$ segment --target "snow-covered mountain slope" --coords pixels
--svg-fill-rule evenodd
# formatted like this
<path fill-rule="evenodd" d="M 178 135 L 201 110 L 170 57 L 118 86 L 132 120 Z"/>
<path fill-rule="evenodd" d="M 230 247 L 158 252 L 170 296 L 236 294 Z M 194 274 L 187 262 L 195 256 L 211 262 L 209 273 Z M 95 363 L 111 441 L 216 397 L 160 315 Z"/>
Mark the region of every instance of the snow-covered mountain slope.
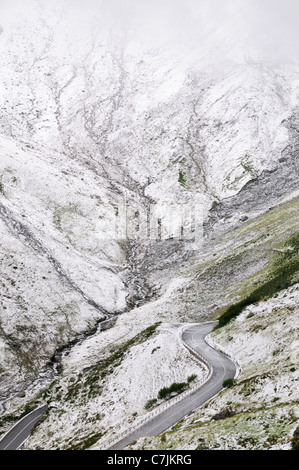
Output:
<path fill-rule="evenodd" d="M 200 321 L 220 316 L 232 303 L 245 298 L 269 277 L 277 276 L 275 253 L 297 232 L 299 64 L 288 41 L 291 29 L 282 42 L 273 32 L 266 31 L 260 14 L 259 25 L 247 18 L 256 18 L 257 2 L 229 0 L 225 8 L 220 1 L 203 1 L 199 9 L 194 1 L 182 2 L 143 2 L 131 1 L 126 4 L 118 0 L 95 2 L 52 1 L 27 0 L 24 4 L 4 1 L 0 29 L 0 238 L 1 256 L 0 351 L 0 397 L 3 402 L 3 429 L 27 407 L 35 403 L 38 392 L 68 413 L 70 427 L 76 419 L 76 441 L 60 436 L 59 411 L 51 409 L 46 423 L 28 446 L 48 445 L 64 448 L 95 442 L 104 435 L 104 428 L 125 427 L 128 413 L 142 414 L 144 404 L 165 383 L 185 379 L 184 370 L 193 371 L 190 359 L 173 340 L 156 362 L 150 351 L 168 342 L 169 334 L 159 330 L 152 336 L 143 335 L 145 330 L 160 322 Z M 150 205 L 195 203 L 204 207 L 204 243 L 198 251 L 185 240 L 128 240 L 110 235 L 120 203 L 126 200 L 133 213 L 145 211 Z M 99 417 L 96 411 L 111 399 L 109 416 Z M 135 378 L 146 363 L 147 381 L 143 384 Z M 140 393 L 140 407 L 135 409 L 132 391 Z M 157 375 L 157 364 L 163 369 L 153 388 L 151 382 Z M 47 427 L 57 434 L 57 440 L 47 438 Z M 97 367 L 102 362 L 105 380 L 101 381 Z M 112 355 L 119 351 L 123 364 Z M 293 284 L 293 271 L 286 279 Z M 253 39 L 263 29 L 259 42 Z M 93 436 L 95 420 L 99 429 Z M 135 379 L 139 385 L 129 389 Z M 86 406 L 90 417 L 86 425 Z"/>
<path fill-rule="evenodd" d="M 75 449 L 100 448 L 116 431 L 128 429 L 137 418 L 144 415 L 146 402 L 154 397 L 159 387 L 168 386 L 175 381 L 186 381 L 186 371 L 200 376 L 197 362 L 192 370 L 186 354 L 174 337 L 167 340 L 163 329 L 156 327 L 158 322 L 168 323 L 170 317 L 175 322 L 201 321 L 211 318 L 223 318 L 234 306 L 236 316 L 243 302 L 247 309 L 212 335 L 213 340 L 236 358 L 241 367 L 241 373 L 234 387 L 213 400 L 207 418 L 230 407 L 238 414 L 238 428 L 234 429 L 236 420 L 226 421 L 224 431 L 221 422 L 214 437 L 205 442 L 205 446 L 228 448 L 228 443 L 220 441 L 228 427 L 233 439 L 230 444 L 241 448 L 267 448 L 275 437 L 275 445 L 289 444 L 298 419 L 296 411 L 298 401 L 295 372 L 297 366 L 296 331 L 298 320 L 296 305 L 298 282 L 298 199 L 293 199 L 250 221 L 244 222 L 233 229 L 228 225 L 226 233 L 212 245 L 198 266 L 192 259 L 184 272 L 159 299 L 121 315 L 113 328 L 93 336 L 74 346 L 61 360 L 62 373 L 47 387 L 36 386 L 29 391 L 26 398 L 15 398 L 11 403 L 12 409 L 19 406 L 19 414 L 25 403 L 32 407 L 45 400 L 50 404 L 45 420 L 37 429 L 27 444 L 28 449 L 43 448 Z M 189 448 L 190 433 L 183 423 L 178 436 L 152 440 L 138 442 L 136 447 L 163 448 L 177 447 L 181 438 L 183 444 L 177 448 Z M 200 432 L 192 424 L 191 449 L 199 445 Z M 246 393 L 257 386 L 248 384 L 258 384 L 258 392 L 248 404 Z M 255 439 L 241 441 L 236 444 L 238 431 L 245 437 L 254 435 Z M 5 425 L 18 416 L 7 411 Z M 264 438 L 264 427 L 271 424 L 269 439 Z M 277 430 L 275 423 L 277 416 L 281 421 L 281 428 Z M 247 422 L 248 413 L 253 415 L 252 423 Z M 237 395 L 244 389 L 244 401 Z M 61 416 L 68 422 L 62 426 Z M 150 379 L 144 377 L 145 369 Z M 155 355 L 160 345 L 159 356 Z M 291 286 L 281 292 L 282 287 Z M 107 409 L 110 417 L 107 422 Z"/>
<path fill-rule="evenodd" d="M 52 7 L 31 8 L 22 16 L 15 15 L 11 21 L 4 22 L 1 38 L 1 67 L 2 133 L 38 148 L 47 146 L 80 161 L 98 175 L 105 177 L 113 184 L 133 189 L 140 197 L 144 194 L 158 199 L 180 197 L 182 189 L 178 182 L 179 171 L 186 173 L 186 189 L 199 191 L 213 200 L 235 193 L 249 180 L 265 169 L 276 165 L 282 149 L 287 145 L 288 133 L 282 121 L 290 116 L 298 98 L 298 70 L 295 65 L 288 64 L 272 67 L 258 63 L 230 62 L 221 68 L 205 67 L 207 59 L 202 56 L 203 64 L 198 64 L 208 38 L 204 38 L 194 66 L 176 56 L 174 51 L 135 50 L 130 34 L 94 22 L 88 24 L 88 18 L 78 18 L 57 4 L 57 11 Z"/>

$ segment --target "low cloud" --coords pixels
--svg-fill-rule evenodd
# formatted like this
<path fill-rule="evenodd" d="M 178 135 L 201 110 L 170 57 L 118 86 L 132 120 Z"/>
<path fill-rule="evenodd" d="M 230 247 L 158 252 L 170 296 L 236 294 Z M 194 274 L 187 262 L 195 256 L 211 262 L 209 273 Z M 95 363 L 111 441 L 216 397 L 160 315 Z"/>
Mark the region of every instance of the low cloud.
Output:
<path fill-rule="evenodd" d="M 180 55 L 189 55 L 200 65 L 200 61 L 207 62 L 228 61 L 239 62 L 250 60 L 261 62 L 275 62 L 297 61 L 299 56 L 299 28 L 297 27 L 299 14 L 299 1 L 293 0 L 94 0 L 0 0 L 0 5 L 3 17 L 29 16 L 30 8 L 37 8 L 51 19 L 52 11 L 60 10 L 64 16 L 64 28 L 71 30 L 80 27 L 87 30 L 90 23 L 97 26 L 93 31 L 103 36 L 114 37 L 126 34 L 130 47 L 141 52 L 155 49 Z"/>

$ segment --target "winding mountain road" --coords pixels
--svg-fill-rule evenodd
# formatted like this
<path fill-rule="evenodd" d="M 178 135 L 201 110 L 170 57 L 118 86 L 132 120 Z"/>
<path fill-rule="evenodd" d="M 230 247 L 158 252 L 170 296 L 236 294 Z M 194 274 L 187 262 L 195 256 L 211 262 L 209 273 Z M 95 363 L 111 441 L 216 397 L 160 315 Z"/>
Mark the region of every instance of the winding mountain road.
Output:
<path fill-rule="evenodd" d="M 226 356 L 208 345 L 205 339 L 218 322 L 209 322 L 202 324 L 196 324 L 188 325 L 183 331 L 181 337 L 186 346 L 193 350 L 193 354 L 195 353 L 204 358 L 211 368 L 211 373 L 209 379 L 201 386 L 189 395 L 183 398 L 149 420 L 145 422 L 142 426 L 134 430 L 109 448 L 111 450 L 121 450 L 138 438 L 144 436 L 151 436 L 160 434 L 168 429 L 180 420 L 214 396 L 223 389 L 223 382 L 227 379 L 235 377 L 237 371 L 235 363 Z M 0 441 L 0 450 L 15 450 L 19 449 L 29 436 L 33 428 L 45 410 L 47 405 L 44 405 L 30 413 L 23 418 L 9 431 L 5 435 Z"/>
<path fill-rule="evenodd" d="M 162 433 L 221 391 L 223 388 L 223 382 L 228 379 L 235 377 L 237 370 L 235 363 L 225 355 L 208 345 L 205 338 L 219 322 L 209 322 L 202 324 L 194 324 L 187 327 L 183 330 L 182 337 L 183 342 L 194 350 L 207 361 L 212 368 L 212 372 L 209 379 L 200 387 L 192 393 L 154 417 L 149 421 L 111 446 L 108 450 L 120 450 L 127 446 L 139 437 L 157 435 Z"/>
<path fill-rule="evenodd" d="M 0 442 L 0 450 L 18 450 L 23 444 L 29 436 L 33 428 L 40 418 L 46 409 L 47 405 L 43 405 L 30 413 L 20 420 L 17 424 L 13 426 L 11 430 L 6 433 L 2 438 Z"/>

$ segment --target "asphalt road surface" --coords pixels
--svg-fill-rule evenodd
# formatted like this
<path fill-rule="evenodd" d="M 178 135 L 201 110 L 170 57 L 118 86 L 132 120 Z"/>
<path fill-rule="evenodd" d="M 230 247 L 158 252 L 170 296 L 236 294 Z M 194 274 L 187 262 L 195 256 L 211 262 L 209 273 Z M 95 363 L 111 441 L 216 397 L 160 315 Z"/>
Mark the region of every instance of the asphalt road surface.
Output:
<path fill-rule="evenodd" d="M 217 323 L 216 321 L 204 324 L 197 324 L 187 327 L 183 333 L 182 338 L 185 342 L 199 353 L 213 368 L 213 372 L 209 380 L 198 389 L 191 394 L 153 418 L 148 422 L 110 447 L 110 450 L 120 450 L 127 446 L 139 437 L 159 435 L 165 431 L 218 393 L 223 389 L 223 382 L 227 379 L 235 377 L 236 371 L 236 366 L 228 357 L 209 346 L 205 341 L 205 337 L 210 333 Z"/>
<path fill-rule="evenodd" d="M 28 414 L 23 418 L 1 439 L 0 444 L 0 450 L 18 450 L 25 441 L 29 436 L 33 428 L 45 410 L 46 409 L 46 405 L 41 407 Z"/>

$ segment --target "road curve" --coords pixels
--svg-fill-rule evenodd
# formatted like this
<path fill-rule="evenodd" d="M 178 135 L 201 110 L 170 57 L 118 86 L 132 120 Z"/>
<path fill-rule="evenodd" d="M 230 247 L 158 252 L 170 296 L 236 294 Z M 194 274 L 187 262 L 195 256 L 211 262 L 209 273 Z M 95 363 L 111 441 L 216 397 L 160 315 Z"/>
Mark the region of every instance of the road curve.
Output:
<path fill-rule="evenodd" d="M 43 404 L 43 406 L 36 409 L 24 417 L 5 434 L 0 441 L 0 450 L 18 450 L 26 440 L 29 436 L 33 428 L 45 410 L 47 406 Z"/>
<path fill-rule="evenodd" d="M 185 328 L 182 334 L 182 341 L 191 347 L 212 366 L 212 373 L 208 381 L 199 388 L 189 395 L 154 417 L 139 428 L 135 430 L 110 447 L 109 450 L 121 450 L 127 446 L 139 437 L 159 435 L 165 431 L 218 393 L 223 389 L 223 382 L 227 379 L 235 377 L 237 371 L 235 363 L 226 356 L 208 345 L 205 338 L 217 324 L 217 322 L 210 322 L 208 323 L 191 325 Z"/>

